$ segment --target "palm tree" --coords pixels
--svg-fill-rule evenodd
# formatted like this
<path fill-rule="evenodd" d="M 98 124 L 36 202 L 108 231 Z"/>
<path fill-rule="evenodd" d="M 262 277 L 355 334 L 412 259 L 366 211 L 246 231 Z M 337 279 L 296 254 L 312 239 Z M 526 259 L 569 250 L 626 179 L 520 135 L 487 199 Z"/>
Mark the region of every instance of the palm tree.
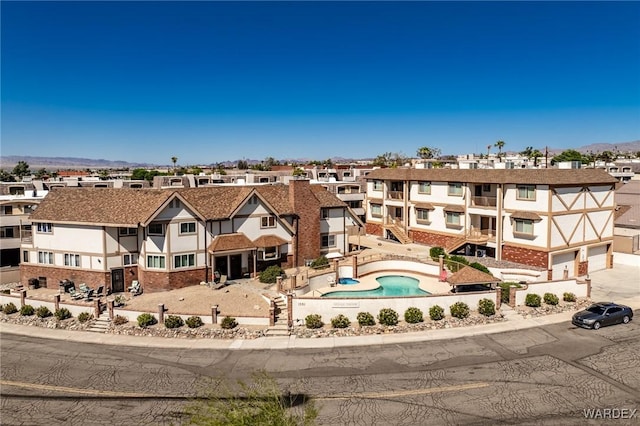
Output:
<path fill-rule="evenodd" d="M 170 158 L 172 159 L 171 160 L 173 164 L 174 174 L 175 175 L 176 164 L 178 159 L 178 158 L 174 156 Z"/>
<path fill-rule="evenodd" d="M 487 145 L 487 159 L 488 159 L 490 154 L 490 150 L 492 146 L 493 145 Z"/>
<path fill-rule="evenodd" d="M 500 140 L 499 140 L 493 145 L 497 147 L 499 151 L 498 155 L 499 159 L 501 156 L 502 148 L 504 147 L 505 143 L 504 141 Z"/>

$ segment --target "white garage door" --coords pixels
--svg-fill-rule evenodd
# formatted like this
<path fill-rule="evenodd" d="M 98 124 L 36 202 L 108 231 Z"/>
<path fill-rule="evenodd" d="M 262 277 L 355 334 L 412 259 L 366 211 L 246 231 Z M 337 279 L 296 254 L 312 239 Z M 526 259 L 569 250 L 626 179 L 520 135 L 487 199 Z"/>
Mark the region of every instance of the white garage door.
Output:
<path fill-rule="evenodd" d="M 607 261 L 607 245 L 600 246 L 594 247 L 588 249 L 588 271 L 591 272 L 606 269 Z"/>
<path fill-rule="evenodd" d="M 576 252 L 569 252 L 565 253 L 553 255 L 552 274 L 552 279 L 555 280 L 563 279 L 565 267 L 567 268 L 569 277 L 570 278 L 575 276 L 575 260 Z"/>

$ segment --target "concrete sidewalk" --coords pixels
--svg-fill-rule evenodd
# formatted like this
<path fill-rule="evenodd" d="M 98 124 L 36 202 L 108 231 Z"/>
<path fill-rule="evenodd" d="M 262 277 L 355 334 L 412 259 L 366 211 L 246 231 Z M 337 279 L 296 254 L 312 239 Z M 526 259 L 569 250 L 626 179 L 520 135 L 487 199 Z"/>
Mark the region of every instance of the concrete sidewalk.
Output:
<path fill-rule="evenodd" d="M 410 333 L 341 337 L 307 338 L 299 338 L 295 336 L 277 337 L 264 337 L 252 340 L 242 339 L 231 340 L 213 339 L 177 339 L 137 336 L 127 336 L 76 331 L 60 330 L 0 323 L 0 333 L 24 335 L 42 338 L 102 344 L 157 348 L 177 348 L 243 350 L 268 349 L 325 348 L 377 345 L 425 341 L 444 340 L 532 328 L 557 323 L 570 321 L 573 312 L 562 313 L 527 319 L 519 315 L 509 315 L 507 321 L 483 325 L 425 331 Z M 592 284 L 592 300 L 596 302 L 603 301 L 613 301 L 630 306 L 640 315 L 640 264 L 634 266 L 618 265 L 613 269 L 599 271 L 591 274 Z M 640 316 L 636 316 L 635 320 L 640 322 Z"/>

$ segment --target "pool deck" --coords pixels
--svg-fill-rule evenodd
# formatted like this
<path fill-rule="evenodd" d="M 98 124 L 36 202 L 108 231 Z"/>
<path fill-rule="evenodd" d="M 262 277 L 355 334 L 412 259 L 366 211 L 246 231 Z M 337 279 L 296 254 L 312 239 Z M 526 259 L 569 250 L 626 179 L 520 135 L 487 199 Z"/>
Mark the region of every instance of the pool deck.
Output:
<path fill-rule="evenodd" d="M 323 287 L 301 297 L 321 297 L 325 294 L 340 291 L 346 291 L 350 292 L 374 290 L 381 286 L 375 279 L 379 277 L 393 275 L 400 275 L 413 278 L 418 280 L 420 289 L 431 294 L 424 296 L 446 294 L 450 293 L 451 287 L 448 283 L 439 281 L 437 276 L 424 275 L 411 272 L 399 271 L 385 271 L 373 273 L 356 278 L 360 282 L 357 284 L 348 284 L 344 285 L 336 283 L 334 286 Z"/>

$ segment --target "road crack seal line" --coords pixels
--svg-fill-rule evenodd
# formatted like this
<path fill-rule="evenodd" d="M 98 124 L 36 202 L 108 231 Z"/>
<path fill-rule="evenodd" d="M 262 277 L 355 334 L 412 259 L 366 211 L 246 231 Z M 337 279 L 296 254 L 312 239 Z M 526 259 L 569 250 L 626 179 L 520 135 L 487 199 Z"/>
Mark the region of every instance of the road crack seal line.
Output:
<path fill-rule="evenodd" d="M 56 391 L 63 392 L 86 395 L 108 396 L 117 397 L 146 398 L 152 396 L 148 394 L 128 392 L 120 392 L 101 390 L 81 389 L 68 387 L 29 383 L 4 380 L 0 380 L 0 385 L 5 386 L 10 386 L 29 389 L 51 391 Z M 164 396 L 154 395 L 159 398 L 163 398 Z"/>
<path fill-rule="evenodd" d="M 344 395 L 317 395 L 312 399 L 321 400 L 336 400 L 343 399 L 343 400 L 355 398 L 362 399 L 378 399 L 407 396 L 433 394 L 448 392 L 462 391 L 487 387 L 491 386 L 491 383 L 480 382 L 461 385 L 457 385 L 417 390 L 412 390 L 392 392 L 373 392 Z"/>

